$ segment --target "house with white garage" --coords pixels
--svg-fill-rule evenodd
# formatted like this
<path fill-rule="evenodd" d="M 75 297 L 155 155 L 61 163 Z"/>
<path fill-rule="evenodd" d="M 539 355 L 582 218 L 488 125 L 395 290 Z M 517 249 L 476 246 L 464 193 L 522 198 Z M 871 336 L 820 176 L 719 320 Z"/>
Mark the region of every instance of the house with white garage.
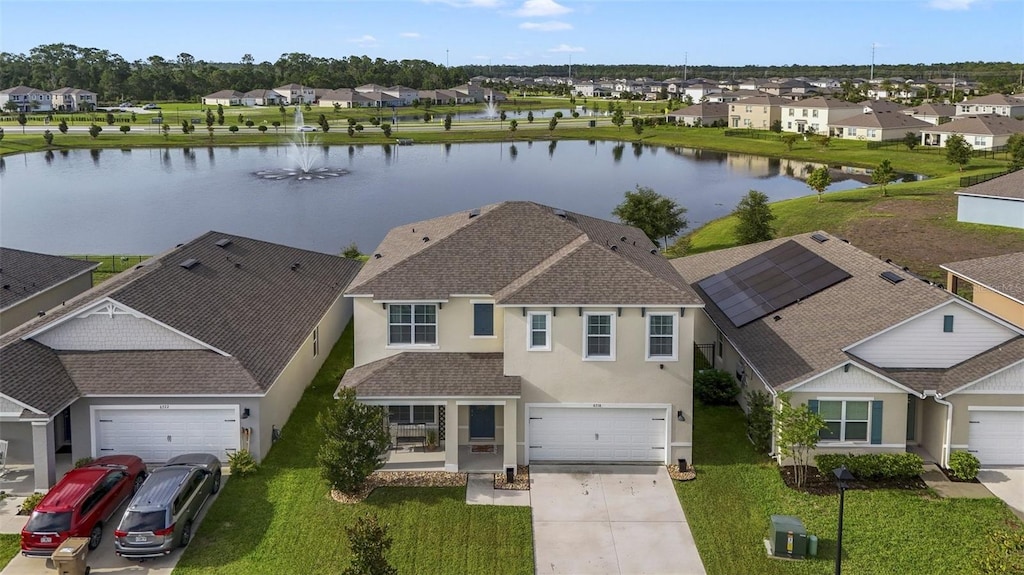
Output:
<path fill-rule="evenodd" d="M 985 465 L 1024 465 L 1024 329 L 942 289 L 887 261 L 875 257 L 826 232 L 816 232 L 671 260 L 673 265 L 707 304 L 695 322 L 694 333 L 698 346 L 714 366 L 734 374 L 744 391 L 763 390 L 776 400 L 785 391 L 794 405 L 805 404 L 824 418 L 827 427 L 820 432 L 818 451 L 851 453 L 916 451 L 926 459 L 947 466 L 951 451 L 970 450 Z"/>
<path fill-rule="evenodd" d="M 957 220 L 963 222 L 1012 227 L 1024 229 L 1024 170 L 1018 170 L 962 189 L 956 192 L 958 202 L 957 211 Z"/>
<path fill-rule="evenodd" d="M 0 314 L 0 335 L 60 305 L 92 287 L 92 273 L 100 263 L 4 247 L 0 247 Z"/>
<path fill-rule="evenodd" d="M 316 100 L 316 90 L 312 87 L 294 83 L 292 83 L 273 88 L 273 90 L 278 93 L 282 104 L 293 105 L 308 103 L 313 104 Z"/>
<path fill-rule="evenodd" d="M 990 150 L 1005 146 L 1012 135 L 1018 133 L 1024 133 L 1024 120 L 1002 116 L 989 114 L 974 116 L 957 116 L 953 121 L 930 127 L 921 130 L 921 144 L 925 146 L 945 147 L 949 137 L 954 134 L 959 134 L 976 150 Z"/>
<path fill-rule="evenodd" d="M 1024 329 L 1024 259 L 1024 251 L 945 264 L 940 267 L 947 272 L 947 285 L 950 292 L 961 296 L 963 288 L 968 288 L 966 297 L 976 305 Z"/>
<path fill-rule="evenodd" d="M 781 108 L 781 118 L 783 131 L 801 133 L 809 131 L 819 134 L 833 135 L 832 126 L 837 122 L 864 112 L 865 104 L 859 104 L 829 97 L 817 96 L 802 100 L 784 103 Z"/>
<path fill-rule="evenodd" d="M 968 99 L 956 104 L 956 116 L 991 114 L 1007 117 L 1019 117 L 1024 116 L 1024 95 L 1007 95 L 997 93 Z"/>
<path fill-rule="evenodd" d="M 46 314 L 0 337 L 0 362 L 3 366 L 3 382 L 0 388 L 0 438 L 9 442 L 8 463 L 33 464 L 36 489 L 46 489 L 56 481 L 56 455 L 70 453 L 71 460 L 120 453 L 134 454 L 154 464 L 186 452 L 208 452 L 223 459 L 243 448 L 259 459 L 265 456 L 304 390 L 318 370 L 351 317 L 351 302 L 342 295 L 360 267 L 360 262 L 219 232 L 209 232 L 108 280 Z"/>
<path fill-rule="evenodd" d="M 386 406 L 394 446 L 422 443 L 427 435 L 435 437 L 442 450 L 435 453 L 391 451 L 389 466 L 485 471 L 534 462 L 650 462 L 662 464 L 692 458 L 692 408 L 693 322 L 703 304 L 644 233 L 636 228 L 526 201 L 509 201 L 397 227 L 388 233 L 345 293 L 353 302 L 355 363 L 342 378 L 338 389 L 353 388 L 362 403 Z"/>
<path fill-rule="evenodd" d="M 934 126 L 929 123 L 898 111 L 878 111 L 872 110 L 864 113 L 851 116 L 831 123 L 830 128 L 834 137 L 870 141 L 890 141 L 903 139 L 908 132 L 919 136 L 921 130 Z"/>
<path fill-rule="evenodd" d="M 276 106 L 280 104 L 281 100 L 281 96 L 276 91 L 267 89 L 255 89 L 244 93 L 240 100 L 241 105 L 246 106 Z"/>
<path fill-rule="evenodd" d="M 222 106 L 226 107 L 243 105 L 243 99 L 246 96 L 241 91 L 226 89 L 207 95 L 202 98 L 203 105 L 208 106 Z"/>
<path fill-rule="evenodd" d="M 955 109 L 954 105 L 934 103 L 926 103 L 915 107 L 907 108 L 901 111 L 903 113 L 934 125 L 942 124 L 949 121 L 955 114 Z"/>

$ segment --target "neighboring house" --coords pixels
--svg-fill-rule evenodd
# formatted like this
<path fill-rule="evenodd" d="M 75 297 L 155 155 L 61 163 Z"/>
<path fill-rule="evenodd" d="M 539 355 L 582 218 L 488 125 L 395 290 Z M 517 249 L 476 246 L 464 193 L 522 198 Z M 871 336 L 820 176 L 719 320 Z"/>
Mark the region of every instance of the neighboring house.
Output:
<path fill-rule="evenodd" d="M 30 87 L 20 85 L 10 88 L 0 90 L 0 110 L 7 111 L 9 102 L 13 102 L 18 112 L 44 112 L 52 110 L 52 101 L 50 93 L 42 90 Z"/>
<path fill-rule="evenodd" d="M 956 104 L 956 116 L 991 114 L 1007 117 L 1024 117 L 1024 96 L 1014 95 L 991 94 L 984 96 L 969 99 Z"/>
<path fill-rule="evenodd" d="M 206 106 L 223 106 L 225 107 L 242 105 L 242 101 L 245 96 L 242 92 L 235 90 L 222 90 L 203 97 L 201 102 Z"/>
<path fill-rule="evenodd" d="M 418 90 L 400 85 L 397 85 L 386 88 L 381 91 L 400 100 L 402 106 L 411 106 L 414 101 L 418 98 Z"/>
<path fill-rule="evenodd" d="M 815 133 L 832 135 L 831 126 L 835 123 L 855 115 L 863 113 L 864 104 L 858 104 L 829 97 L 818 96 L 794 102 L 787 102 L 782 105 L 781 113 L 783 126 L 783 131 L 789 132 L 802 133 L 812 128 Z"/>
<path fill-rule="evenodd" d="M 744 392 L 761 390 L 776 398 L 783 392 L 790 392 L 792 405 L 806 404 L 824 418 L 827 427 L 821 431 L 818 452 L 916 452 L 947 467 L 951 450 L 971 450 L 984 465 L 1024 465 L 1024 330 L 978 307 L 822 231 L 676 259 L 671 263 L 707 303 L 695 324 L 695 340 L 714 366 L 734 374 Z"/>
<path fill-rule="evenodd" d="M 362 93 L 357 92 L 351 89 L 344 88 L 336 90 L 329 90 L 322 93 L 318 101 L 318 106 L 323 107 L 333 107 L 337 104 L 340 108 L 350 108 L 365 107 L 373 105 L 372 100 Z"/>
<path fill-rule="evenodd" d="M 306 103 L 314 103 L 316 99 L 316 92 L 313 87 L 305 86 L 294 83 L 290 83 L 273 89 L 280 95 L 284 104 L 291 105 Z"/>
<path fill-rule="evenodd" d="M 960 134 L 975 150 L 987 150 L 1005 146 L 1010 136 L 1016 133 L 1024 133 L 1024 121 L 1013 118 L 995 115 L 980 115 L 959 117 L 950 122 L 921 130 L 922 138 L 921 145 L 930 146 L 945 147 L 948 137 L 953 134 Z"/>
<path fill-rule="evenodd" d="M 345 294 L 354 301 L 355 365 L 344 375 L 339 388 L 352 387 L 361 402 L 387 406 L 393 437 L 421 436 L 427 431 L 438 433 L 442 452 L 416 454 L 447 470 L 491 470 L 534 462 L 649 462 L 663 464 L 692 456 L 692 324 L 702 303 L 643 232 L 635 228 L 530 202 L 510 201 L 392 228 Z"/>
<path fill-rule="evenodd" d="M 753 91 L 726 91 L 707 95 L 707 102 L 712 103 L 730 103 L 749 97 L 761 96 L 761 93 Z"/>
<path fill-rule="evenodd" d="M 782 105 L 787 101 L 777 96 L 767 95 L 760 95 L 741 99 L 729 104 L 729 127 L 734 128 L 770 129 L 773 124 L 781 119 L 782 113 Z"/>
<path fill-rule="evenodd" d="M 92 272 L 101 264 L 93 262 L 8 248 L 0 247 L 0 335 L 60 305 L 92 287 Z"/>
<path fill-rule="evenodd" d="M 97 94 L 88 90 L 66 87 L 50 92 L 51 106 L 52 110 L 57 111 L 66 111 L 70 112 L 95 110 L 97 103 Z"/>
<path fill-rule="evenodd" d="M 474 103 L 483 102 L 485 97 L 485 91 L 482 86 L 470 84 L 463 84 L 450 89 L 453 91 L 461 95 L 461 99 L 462 99 L 469 103 Z"/>
<path fill-rule="evenodd" d="M 958 221 L 1012 227 L 1024 229 L 1024 170 L 1019 170 L 957 191 L 958 200 L 957 217 Z M 1024 277 L 1024 270 L 1020 273 Z"/>
<path fill-rule="evenodd" d="M 713 94 L 722 92 L 722 89 L 713 84 L 702 82 L 690 84 L 683 87 L 681 97 L 690 96 L 694 102 L 700 102 L 703 98 L 708 97 Z"/>
<path fill-rule="evenodd" d="M 418 93 L 421 102 L 429 102 L 432 104 L 447 104 L 451 103 L 458 104 L 466 104 L 476 102 L 472 98 L 465 93 L 458 92 L 454 90 L 447 90 L 442 89 L 438 90 L 420 90 Z"/>
<path fill-rule="evenodd" d="M 281 102 L 281 97 L 275 90 L 261 89 L 257 89 L 244 93 L 241 98 L 241 105 L 246 106 L 278 106 Z"/>
<path fill-rule="evenodd" d="M 0 388 L 0 438 L 9 441 L 8 463 L 34 463 L 36 489 L 46 489 L 55 482 L 55 452 L 69 448 L 72 460 L 112 453 L 131 453 L 156 464 L 184 452 L 209 452 L 222 459 L 241 449 L 249 449 L 258 460 L 265 456 L 291 411 L 351 317 L 351 302 L 341 295 L 361 265 L 356 261 L 217 232 L 210 232 L 115 277 L 69 301 L 65 305 L 0 337 L 0 362 L 3 366 L 3 384 Z"/>
<path fill-rule="evenodd" d="M 1024 329 L 1024 251 L 1007 254 L 946 264 L 939 266 L 947 272 L 947 285 L 950 292 L 956 294 L 966 287 L 971 287 L 969 300 L 979 307 Z M 1024 190 L 1024 183 L 1017 189 Z"/>
<path fill-rule="evenodd" d="M 933 125 L 896 111 L 886 111 L 880 112 L 872 111 L 843 119 L 830 124 L 832 134 L 837 138 L 854 139 L 873 141 L 902 140 L 909 132 L 919 135 L 922 130 Z"/>
<path fill-rule="evenodd" d="M 874 112 L 902 112 L 907 107 L 899 103 L 886 100 L 871 100 L 860 103 L 863 105 L 863 113 Z"/>
<path fill-rule="evenodd" d="M 938 125 L 950 121 L 951 117 L 955 115 L 955 109 L 954 105 L 929 103 L 902 110 L 902 113 L 909 115 L 934 125 Z"/>
<path fill-rule="evenodd" d="M 705 126 L 710 126 L 718 122 L 724 124 L 727 122 L 729 111 L 729 105 L 725 103 L 699 103 L 688 107 L 668 113 L 667 116 L 667 121 L 688 126 L 698 125 Z"/>

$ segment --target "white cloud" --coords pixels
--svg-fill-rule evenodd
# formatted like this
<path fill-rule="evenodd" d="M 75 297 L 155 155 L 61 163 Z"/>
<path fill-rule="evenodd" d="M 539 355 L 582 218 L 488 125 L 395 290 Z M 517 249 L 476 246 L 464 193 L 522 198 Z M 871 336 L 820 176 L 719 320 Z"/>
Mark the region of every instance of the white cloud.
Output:
<path fill-rule="evenodd" d="M 404 38 L 416 39 L 421 38 L 421 34 L 417 32 L 402 32 L 404 33 L 400 33 L 400 36 Z"/>
<path fill-rule="evenodd" d="M 544 22 L 524 22 L 519 25 L 519 29 L 545 32 L 572 30 L 573 26 L 569 23 L 557 21 L 548 21 Z"/>
<path fill-rule="evenodd" d="M 555 47 L 551 48 L 547 50 L 548 52 L 559 53 L 576 53 L 585 52 L 585 49 L 583 47 L 575 46 L 571 46 L 563 43 Z"/>
<path fill-rule="evenodd" d="M 481 60 L 479 61 L 488 60 L 488 61 L 491 59 L 490 56 L 482 55 L 476 55 L 472 57 L 475 60 Z"/>
<path fill-rule="evenodd" d="M 526 0 L 523 4 L 514 14 L 521 17 L 548 17 L 560 15 L 568 13 L 572 11 L 570 8 L 563 6 L 552 0 Z"/>
<path fill-rule="evenodd" d="M 373 36 L 368 34 L 359 37 L 353 38 L 348 39 L 349 42 L 357 44 L 363 47 L 369 47 L 377 45 L 377 39 Z"/>
<path fill-rule="evenodd" d="M 456 8 L 496 8 L 502 5 L 502 0 L 421 0 L 425 3 L 430 4 L 444 4 Z"/>
<path fill-rule="evenodd" d="M 930 0 L 929 5 L 932 8 L 940 10 L 969 10 L 971 6 L 980 0 Z"/>

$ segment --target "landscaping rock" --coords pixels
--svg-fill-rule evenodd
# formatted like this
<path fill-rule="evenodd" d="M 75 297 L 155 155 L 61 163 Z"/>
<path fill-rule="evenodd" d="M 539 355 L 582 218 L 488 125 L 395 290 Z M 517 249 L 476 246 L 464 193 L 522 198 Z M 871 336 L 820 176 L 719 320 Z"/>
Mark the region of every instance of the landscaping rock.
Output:
<path fill-rule="evenodd" d="M 367 498 L 373 490 L 379 487 L 454 487 L 465 486 L 467 482 L 467 474 L 460 473 L 436 471 L 414 472 L 399 472 L 377 471 L 368 478 L 361 487 L 358 493 L 352 494 L 346 494 L 335 490 L 331 490 L 331 496 L 335 501 L 348 504 L 361 502 Z"/>
<path fill-rule="evenodd" d="M 668 465 L 667 468 L 669 475 L 673 480 L 680 481 L 687 481 L 694 480 L 696 477 L 695 467 L 691 466 L 685 471 L 680 471 L 679 466 L 677 465 Z"/>
<path fill-rule="evenodd" d="M 506 482 L 506 477 L 504 473 L 498 473 L 494 475 L 494 488 L 508 490 L 530 490 L 529 475 L 529 466 L 523 465 L 519 465 L 517 469 L 515 480 L 512 484 Z"/>

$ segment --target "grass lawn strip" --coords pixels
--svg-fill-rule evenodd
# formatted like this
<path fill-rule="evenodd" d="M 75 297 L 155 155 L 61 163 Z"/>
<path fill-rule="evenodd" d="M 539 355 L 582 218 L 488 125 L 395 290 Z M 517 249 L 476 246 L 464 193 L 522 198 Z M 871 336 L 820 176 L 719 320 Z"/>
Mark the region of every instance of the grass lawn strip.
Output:
<path fill-rule="evenodd" d="M 20 552 L 20 534 L 0 534 L 0 571 Z"/>
<path fill-rule="evenodd" d="M 745 436 L 743 414 L 737 407 L 697 407 L 694 419 L 694 457 L 698 470 L 697 480 L 674 485 L 709 575 L 761 574 L 828 574 L 833 572 L 839 497 L 801 494 L 784 486 L 775 464 L 755 454 Z M 843 570 L 849 573 L 892 575 L 927 573 L 931 575 L 975 573 L 975 551 L 983 546 L 987 533 L 999 528 L 1023 528 L 1005 504 L 997 499 L 939 499 L 929 491 L 883 490 L 851 490 L 846 492 L 843 551 Z M 794 515 L 802 519 L 809 533 L 819 536 L 819 557 L 802 562 L 767 558 L 762 541 L 767 536 L 771 514 Z"/>
<path fill-rule="evenodd" d="M 426 573 L 447 575 L 497 573 L 525 574 L 534 573 L 530 508 L 465 505 L 465 487 L 410 488 L 394 487 L 376 489 L 364 502 L 347 505 L 333 501 L 315 463 L 315 454 L 320 441 L 315 419 L 317 413 L 335 400 L 331 397 L 342 374 L 353 363 L 353 332 L 351 323 L 282 429 L 282 436 L 254 476 L 228 481 L 175 570 L 175 575 L 210 574 L 239 575 L 336 574 L 349 564 L 349 550 L 344 528 L 364 513 L 375 513 L 388 527 L 394 542 L 389 560 L 402 573 Z"/>

